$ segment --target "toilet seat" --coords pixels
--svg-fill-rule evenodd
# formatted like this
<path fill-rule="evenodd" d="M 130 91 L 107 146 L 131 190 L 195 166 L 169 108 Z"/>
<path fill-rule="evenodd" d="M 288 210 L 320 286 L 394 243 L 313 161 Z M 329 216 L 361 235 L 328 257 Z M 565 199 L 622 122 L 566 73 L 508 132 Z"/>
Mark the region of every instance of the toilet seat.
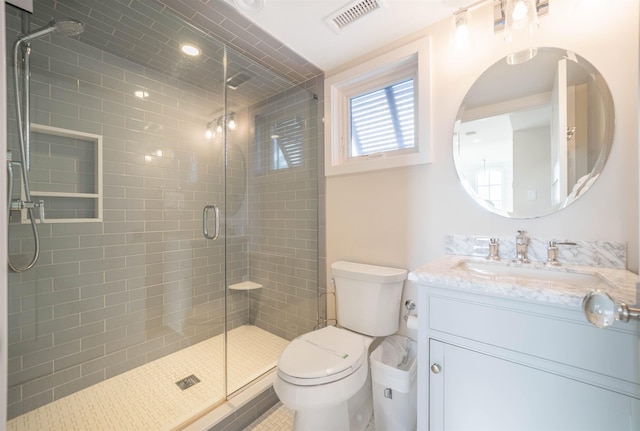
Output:
<path fill-rule="evenodd" d="M 366 360 L 368 345 L 368 337 L 343 329 L 329 326 L 318 330 L 307 333 L 295 339 L 285 348 L 278 361 L 278 374 L 283 380 L 295 385 L 305 386 L 318 385 L 334 382 L 350 375 L 357 371 Z"/>

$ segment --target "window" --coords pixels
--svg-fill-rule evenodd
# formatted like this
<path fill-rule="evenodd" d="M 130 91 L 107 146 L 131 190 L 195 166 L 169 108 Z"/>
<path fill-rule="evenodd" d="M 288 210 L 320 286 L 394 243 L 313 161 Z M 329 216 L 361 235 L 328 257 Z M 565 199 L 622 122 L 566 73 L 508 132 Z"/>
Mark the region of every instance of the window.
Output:
<path fill-rule="evenodd" d="M 257 157 L 258 171 L 264 173 L 268 171 L 275 171 L 298 167 L 303 165 L 304 149 L 304 119 L 300 116 L 289 117 L 280 112 L 257 115 L 255 119 L 255 139 L 259 156 Z"/>
<path fill-rule="evenodd" d="M 283 121 L 272 124 L 270 137 L 272 144 L 272 170 L 276 170 L 299 166 L 302 164 L 303 156 L 303 130 L 301 118 L 294 117 Z"/>
<path fill-rule="evenodd" d="M 405 149 L 411 149 L 415 148 L 414 123 L 415 110 L 414 95 L 414 79 L 410 78 L 404 81 L 351 98 L 349 107 L 351 122 L 350 157 L 357 157 Z"/>
<path fill-rule="evenodd" d="M 430 162 L 429 134 L 430 130 L 428 47 L 428 39 L 421 39 L 328 78 L 325 82 L 325 135 L 329 141 L 325 147 L 325 172 L 326 176 L 426 163 Z"/>
<path fill-rule="evenodd" d="M 503 208 L 503 175 L 501 171 L 497 170 L 484 170 L 486 171 L 479 172 L 477 176 L 477 193 L 480 198 L 492 203 L 495 208 Z"/>

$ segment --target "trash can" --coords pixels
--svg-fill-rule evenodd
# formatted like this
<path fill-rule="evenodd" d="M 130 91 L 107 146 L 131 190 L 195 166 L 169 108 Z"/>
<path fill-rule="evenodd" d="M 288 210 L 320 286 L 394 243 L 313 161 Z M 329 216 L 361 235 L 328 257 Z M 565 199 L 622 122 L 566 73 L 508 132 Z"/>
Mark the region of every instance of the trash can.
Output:
<path fill-rule="evenodd" d="M 384 339 L 381 343 L 370 355 L 370 359 L 375 425 L 376 431 L 413 431 L 417 423 L 417 389 L 416 384 L 417 362 L 417 346 L 415 341 L 403 336 L 392 335 Z"/>

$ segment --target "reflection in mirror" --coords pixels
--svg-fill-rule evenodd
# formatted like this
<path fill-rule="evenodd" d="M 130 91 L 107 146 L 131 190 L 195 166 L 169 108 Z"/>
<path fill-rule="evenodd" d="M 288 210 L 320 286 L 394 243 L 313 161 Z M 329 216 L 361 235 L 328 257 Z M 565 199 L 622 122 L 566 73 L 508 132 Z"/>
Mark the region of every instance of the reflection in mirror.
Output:
<path fill-rule="evenodd" d="M 612 144 L 614 121 L 613 101 L 607 85 L 602 76 L 591 64 L 573 52 L 556 48 L 540 48 L 526 51 L 535 55 L 519 56 L 527 61 L 513 64 L 513 54 L 497 62 L 481 75 L 468 92 L 459 110 L 454 129 L 454 160 L 458 174 L 467 192 L 484 208 L 506 217 L 529 218 L 551 214 L 569 205 L 585 193 L 597 179 L 603 168 Z"/>

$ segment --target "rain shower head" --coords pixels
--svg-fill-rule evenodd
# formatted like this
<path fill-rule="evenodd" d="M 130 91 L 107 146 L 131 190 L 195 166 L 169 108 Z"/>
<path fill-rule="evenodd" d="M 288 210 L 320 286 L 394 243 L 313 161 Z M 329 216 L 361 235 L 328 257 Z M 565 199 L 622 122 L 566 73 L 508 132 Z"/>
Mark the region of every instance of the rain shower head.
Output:
<path fill-rule="evenodd" d="M 65 18 L 63 19 L 53 19 L 45 26 L 34 30 L 22 35 L 18 38 L 17 43 L 27 42 L 51 33 L 57 32 L 65 36 L 74 36 L 83 32 L 84 28 L 84 24 L 77 20 Z"/>

